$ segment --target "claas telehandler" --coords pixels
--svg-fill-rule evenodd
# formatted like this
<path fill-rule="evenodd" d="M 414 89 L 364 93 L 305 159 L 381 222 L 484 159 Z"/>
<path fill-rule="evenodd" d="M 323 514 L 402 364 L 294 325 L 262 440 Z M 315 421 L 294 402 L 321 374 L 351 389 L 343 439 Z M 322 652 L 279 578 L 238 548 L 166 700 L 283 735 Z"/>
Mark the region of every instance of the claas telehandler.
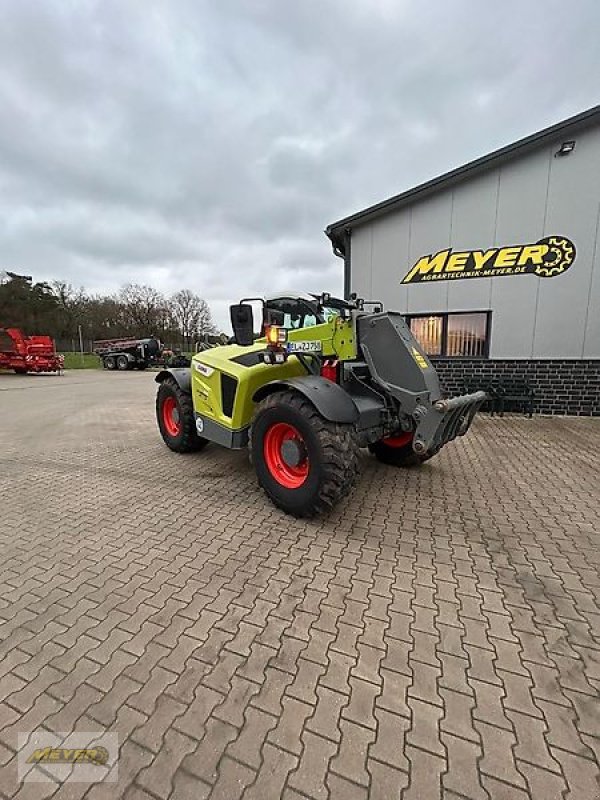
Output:
<path fill-rule="evenodd" d="M 234 449 L 248 448 L 260 486 L 277 506 L 296 517 L 311 517 L 332 507 L 349 492 L 358 474 L 359 448 L 367 447 L 383 463 L 399 466 L 418 465 L 431 458 L 448 442 L 466 433 L 486 394 L 481 392 L 445 399 L 433 365 L 410 331 L 402 315 L 354 297 L 348 302 L 328 295 L 289 294 L 258 300 L 250 298 L 230 307 L 233 342 L 196 353 L 189 368 L 163 370 L 155 377 L 159 385 L 156 403 L 157 422 L 164 441 L 171 450 L 182 453 L 201 450 L 210 442 Z M 254 320 L 257 307 L 263 319 Z"/>

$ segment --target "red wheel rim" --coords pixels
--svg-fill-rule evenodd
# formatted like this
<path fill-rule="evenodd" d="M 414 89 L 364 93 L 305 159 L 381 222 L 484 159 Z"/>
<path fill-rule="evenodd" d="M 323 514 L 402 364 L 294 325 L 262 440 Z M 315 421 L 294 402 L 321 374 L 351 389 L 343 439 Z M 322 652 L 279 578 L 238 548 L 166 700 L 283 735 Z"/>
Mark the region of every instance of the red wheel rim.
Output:
<path fill-rule="evenodd" d="M 300 488 L 307 478 L 309 473 L 309 461 L 303 438 L 297 429 L 288 423 L 280 422 L 272 425 L 266 432 L 263 444 L 264 459 L 267 467 L 273 478 L 280 484 L 286 488 L 293 489 Z M 297 464 L 290 464 L 284 457 L 284 447 L 285 443 L 293 443 L 299 451 L 299 460 Z"/>
<path fill-rule="evenodd" d="M 181 431 L 181 423 L 178 405 L 175 397 L 171 396 L 167 396 L 164 400 L 162 406 L 162 417 L 164 426 L 167 432 L 170 436 L 175 437 L 179 435 Z"/>
<path fill-rule="evenodd" d="M 399 448 L 403 447 L 407 445 L 412 441 L 413 437 L 413 432 L 404 432 L 394 436 L 381 440 L 387 446 L 394 448 Z"/>

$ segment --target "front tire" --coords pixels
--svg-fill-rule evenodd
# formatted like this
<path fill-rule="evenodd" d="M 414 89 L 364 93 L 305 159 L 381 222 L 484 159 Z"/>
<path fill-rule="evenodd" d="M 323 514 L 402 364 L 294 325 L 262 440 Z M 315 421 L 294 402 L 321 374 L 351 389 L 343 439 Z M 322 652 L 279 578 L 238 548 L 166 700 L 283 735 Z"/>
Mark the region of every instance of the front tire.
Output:
<path fill-rule="evenodd" d="M 349 492 L 358 474 L 358 448 L 354 426 L 331 422 L 322 417 L 311 403 L 296 391 L 286 390 L 272 394 L 259 403 L 251 428 L 249 448 L 259 484 L 276 506 L 295 517 L 311 517 L 331 508 Z"/>
<path fill-rule="evenodd" d="M 162 437 L 166 445 L 172 450 L 179 453 L 187 453 L 201 450 L 207 445 L 208 441 L 198 436 L 196 428 L 192 400 L 191 396 L 187 393 L 173 380 L 167 379 L 160 384 L 157 394 L 156 403 L 156 413 L 158 426 Z"/>

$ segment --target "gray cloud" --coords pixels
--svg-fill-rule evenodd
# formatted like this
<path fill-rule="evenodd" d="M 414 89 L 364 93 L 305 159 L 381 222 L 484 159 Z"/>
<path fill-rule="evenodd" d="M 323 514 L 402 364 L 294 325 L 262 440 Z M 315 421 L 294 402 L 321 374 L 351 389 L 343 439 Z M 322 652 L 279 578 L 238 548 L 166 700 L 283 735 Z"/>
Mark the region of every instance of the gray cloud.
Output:
<path fill-rule="evenodd" d="M 474 0 L 421 4 L 400 0 L 306 0 L 297 4 L 270 0 L 174 0 L 170 4 L 144 0 L 84 0 L 77 2 L 22 0 L 4 5 L 0 39 L 0 263 L 43 279 L 62 278 L 95 291 L 111 291 L 127 281 L 147 282 L 168 293 L 186 285 L 207 297 L 223 322 L 229 300 L 275 288 L 341 289 L 341 262 L 333 256 L 322 232 L 327 223 L 598 102 L 600 6 L 593 0 L 568 5 L 558 1 L 483 3 Z"/>

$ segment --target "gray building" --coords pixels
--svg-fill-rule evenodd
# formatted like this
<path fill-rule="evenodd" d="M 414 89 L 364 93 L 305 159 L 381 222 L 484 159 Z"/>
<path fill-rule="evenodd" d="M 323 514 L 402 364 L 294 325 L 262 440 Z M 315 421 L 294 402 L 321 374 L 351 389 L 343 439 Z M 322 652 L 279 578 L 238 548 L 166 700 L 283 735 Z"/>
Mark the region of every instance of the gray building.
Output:
<path fill-rule="evenodd" d="M 406 314 L 412 330 L 433 359 L 449 392 L 461 391 L 467 379 L 489 382 L 517 379 L 528 382 L 536 391 L 538 410 L 551 413 L 600 414 L 600 105 L 331 225 L 326 230 L 336 254 L 344 259 L 346 295 L 353 292 Z"/>

